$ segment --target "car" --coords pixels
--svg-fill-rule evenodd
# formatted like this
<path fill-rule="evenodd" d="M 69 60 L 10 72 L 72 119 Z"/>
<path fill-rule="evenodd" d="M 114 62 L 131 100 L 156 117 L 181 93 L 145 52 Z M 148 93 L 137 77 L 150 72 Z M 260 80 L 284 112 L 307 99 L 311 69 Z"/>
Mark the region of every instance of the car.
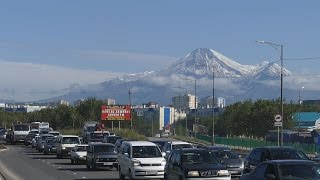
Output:
<path fill-rule="evenodd" d="M 26 139 L 24 141 L 24 145 L 27 146 L 31 144 L 32 144 L 32 139 L 34 139 L 37 134 L 31 133 L 29 133 L 26 137 Z"/>
<path fill-rule="evenodd" d="M 88 145 L 86 144 L 79 144 L 77 145 L 71 150 L 70 155 L 71 164 L 78 164 L 86 162 L 87 153 L 87 149 Z"/>
<path fill-rule="evenodd" d="M 89 136 L 87 138 L 87 142 L 85 142 L 89 144 L 91 142 L 102 142 L 105 136 L 109 136 L 109 131 L 93 131 L 95 132 L 91 132 Z"/>
<path fill-rule="evenodd" d="M 58 159 L 63 158 L 65 156 L 70 156 L 71 149 L 75 146 L 75 145 L 80 144 L 80 140 L 79 136 L 73 135 L 59 135 L 57 138 L 55 145 L 56 147 L 56 155 Z"/>
<path fill-rule="evenodd" d="M 32 148 L 35 148 L 36 146 L 37 141 L 39 137 L 39 134 L 35 134 L 37 135 L 32 139 L 32 143 L 31 141 Z"/>
<path fill-rule="evenodd" d="M 56 146 L 55 148 L 56 139 L 58 138 L 54 137 L 48 137 L 45 141 L 44 145 L 44 149 L 43 151 L 45 155 L 52 153 L 56 153 Z"/>
<path fill-rule="evenodd" d="M 172 134 L 169 132 L 164 131 L 166 132 L 161 132 L 160 137 L 163 138 L 170 138 L 168 137 Z"/>
<path fill-rule="evenodd" d="M 153 140 L 149 141 L 152 142 L 156 144 L 157 146 L 158 144 L 158 146 L 162 152 L 163 149 L 163 145 L 164 146 L 166 142 L 169 142 L 166 140 Z"/>
<path fill-rule="evenodd" d="M 304 179 L 312 180 L 316 180 L 320 179 L 320 164 L 317 163 L 313 161 L 307 160 L 271 160 L 269 161 L 265 161 L 260 164 L 250 173 L 245 174 L 240 177 L 240 180 L 252 180 L 259 179 L 264 180 L 262 179 L 269 180 L 306 180 Z"/>
<path fill-rule="evenodd" d="M 51 137 L 55 137 L 53 135 L 49 134 L 42 134 L 39 136 L 36 146 L 37 144 L 36 148 L 39 152 L 43 152 L 46 139 Z"/>
<path fill-rule="evenodd" d="M 306 160 L 310 160 L 303 152 L 292 147 L 280 146 L 282 147 L 274 146 L 268 146 L 266 147 L 260 147 L 252 149 L 246 157 L 244 161 L 244 173 L 249 173 L 258 165 L 262 162 L 270 160 L 282 160 L 291 159 Z"/>
<path fill-rule="evenodd" d="M 122 139 L 118 139 L 115 144 L 116 153 L 117 152 L 119 152 L 122 144 L 124 141 L 136 141 L 136 139 L 126 139 L 120 138 Z"/>
<path fill-rule="evenodd" d="M 103 141 L 101 142 L 108 143 L 115 144 L 118 139 L 122 139 L 122 137 L 120 136 L 113 136 L 109 135 L 111 136 L 104 136 Z"/>
<path fill-rule="evenodd" d="M 188 142 L 182 141 L 168 141 L 164 144 L 163 149 L 162 151 L 166 153 L 166 157 L 165 155 L 166 159 L 167 159 L 171 151 L 175 149 L 186 148 L 193 148 L 192 144 Z"/>
<path fill-rule="evenodd" d="M 177 180 L 188 179 L 192 180 L 192 179 L 196 180 L 200 179 L 221 180 L 231 180 L 231 176 L 225 166 L 220 164 L 212 152 L 205 148 L 185 148 L 181 149 L 174 149 L 168 158 L 165 168 L 165 172 L 164 179 L 167 180 Z"/>
<path fill-rule="evenodd" d="M 109 143 L 92 143 L 90 144 L 89 144 L 87 149 L 86 166 L 89 169 L 95 169 L 99 167 L 106 167 L 110 169 L 114 168 L 117 169 L 118 167 L 117 154 L 115 150 L 115 146 L 113 144 Z"/>
<path fill-rule="evenodd" d="M 164 179 L 164 169 L 166 162 L 164 156 L 157 145 L 151 142 L 147 141 L 123 141 L 120 150 L 117 157 L 119 166 L 118 168 L 119 174 L 120 179 L 125 179 L 126 175 L 131 179 L 155 179 L 153 178 L 160 179 Z"/>
<path fill-rule="evenodd" d="M 208 147 L 204 147 L 213 153 L 221 164 L 226 166 L 227 168 L 227 169 L 232 176 L 241 176 L 243 173 L 244 166 L 244 162 L 240 155 L 235 152 L 228 147 L 222 146 L 206 146 Z"/>

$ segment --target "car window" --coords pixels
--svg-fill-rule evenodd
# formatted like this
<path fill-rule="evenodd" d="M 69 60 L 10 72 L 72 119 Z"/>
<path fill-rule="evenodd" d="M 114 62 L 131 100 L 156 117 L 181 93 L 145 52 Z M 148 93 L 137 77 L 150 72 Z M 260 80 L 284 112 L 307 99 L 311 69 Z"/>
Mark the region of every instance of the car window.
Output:
<path fill-rule="evenodd" d="M 131 157 L 136 158 L 149 158 L 158 157 L 162 157 L 162 155 L 158 147 L 159 146 L 133 146 L 133 151 L 132 149 L 133 156 Z"/>
<path fill-rule="evenodd" d="M 129 146 L 125 145 L 124 145 L 122 150 L 122 154 L 127 153 L 128 153 L 128 154 L 130 158 L 130 153 Z"/>
<path fill-rule="evenodd" d="M 301 159 L 308 160 L 309 158 L 301 151 L 299 151 L 295 149 L 275 149 L 271 151 L 271 158 L 274 159 Z"/>
<path fill-rule="evenodd" d="M 80 142 L 78 137 L 63 137 L 62 144 L 79 144 Z"/>
<path fill-rule="evenodd" d="M 320 165 L 318 164 L 284 164 L 279 166 L 279 172 L 281 179 L 320 179 Z"/>
<path fill-rule="evenodd" d="M 205 163 L 218 163 L 216 159 L 212 153 L 208 151 L 194 151 L 190 152 L 184 152 L 182 156 L 182 164 L 186 164 Z"/>
<path fill-rule="evenodd" d="M 256 177 L 264 177 L 266 172 L 266 170 L 268 166 L 268 164 L 262 164 L 258 166 L 257 166 L 253 172 L 252 171 L 252 175 L 254 175 Z"/>
<path fill-rule="evenodd" d="M 94 149 L 95 153 L 106 152 L 114 152 L 115 151 L 115 147 L 114 146 L 106 145 L 108 146 L 102 145 L 98 145 L 100 146 L 95 146 Z"/>
<path fill-rule="evenodd" d="M 261 150 L 257 150 L 254 154 L 253 159 L 255 161 L 260 161 L 261 159 L 261 152 L 262 154 Z"/>
<path fill-rule="evenodd" d="M 238 159 L 239 157 L 237 154 L 231 151 L 226 151 L 220 150 L 222 151 L 215 151 L 213 152 L 216 157 L 220 159 Z"/>
<path fill-rule="evenodd" d="M 172 149 L 176 149 L 185 148 L 192 148 L 194 147 L 190 144 L 175 144 L 177 145 L 172 145 Z"/>

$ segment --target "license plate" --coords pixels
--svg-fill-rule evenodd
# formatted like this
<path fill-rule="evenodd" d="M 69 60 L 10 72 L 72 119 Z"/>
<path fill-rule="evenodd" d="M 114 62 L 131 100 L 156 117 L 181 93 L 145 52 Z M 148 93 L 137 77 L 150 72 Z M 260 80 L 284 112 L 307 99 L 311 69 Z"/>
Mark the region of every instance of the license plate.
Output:
<path fill-rule="evenodd" d="M 146 174 L 149 175 L 153 175 L 157 174 L 157 171 L 147 171 Z"/>
<path fill-rule="evenodd" d="M 113 165 L 113 163 L 111 162 L 105 162 L 104 165 Z"/>

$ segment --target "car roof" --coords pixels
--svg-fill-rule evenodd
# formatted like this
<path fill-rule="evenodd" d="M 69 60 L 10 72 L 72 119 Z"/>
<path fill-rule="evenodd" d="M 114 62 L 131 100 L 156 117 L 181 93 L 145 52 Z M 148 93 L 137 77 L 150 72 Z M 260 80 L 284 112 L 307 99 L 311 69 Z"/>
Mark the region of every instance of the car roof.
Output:
<path fill-rule="evenodd" d="M 182 149 L 178 149 L 176 150 L 181 150 L 183 153 L 194 152 L 204 151 L 209 152 L 209 150 L 204 148 L 180 148 Z"/>
<path fill-rule="evenodd" d="M 59 135 L 62 137 L 78 137 L 79 139 L 79 136 L 75 135 Z"/>
<path fill-rule="evenodd" d="M 173 145 L 184 144 L 191 144 L 189 142 L 181 141 L 171 141 L 172 146 Z"/>
<path fill-rule="evenodd" d="M 114 145 L 110 143 L 96 142 L 94 143 L 90 143 L 89 146 L 114 146 Z"/>
<path fill-rule="evenodd" d="M 132 146 L 158 146 L 152 142 L 148 141 L 125 141 L 122 143 L 127 143 L 131 145 Z"/>
<path fill-rule="evenodd" d="M 214 150 L 221 151 L 223 150 L 224 151 L 228 151 L 232 150 L 228 147 L 224 146 L 206 146 L 204 147 L 210 150 Z"/>
<path fill-rule="evenodd" d="M 317 162 L 309 160 L 301 160 L 293 159 L 289 159 L 287 160 L 271 160 L 267 161 L 268 163 L 281 164 L 304 164 L 308 163 L 313 164 L 318 164 Z"/>
<path fill-rule="evenodd" d="M 264 147 L 258 147 L 254 149 L 296 149 L 294 147 L 286 146 L 266 146 Z"/>

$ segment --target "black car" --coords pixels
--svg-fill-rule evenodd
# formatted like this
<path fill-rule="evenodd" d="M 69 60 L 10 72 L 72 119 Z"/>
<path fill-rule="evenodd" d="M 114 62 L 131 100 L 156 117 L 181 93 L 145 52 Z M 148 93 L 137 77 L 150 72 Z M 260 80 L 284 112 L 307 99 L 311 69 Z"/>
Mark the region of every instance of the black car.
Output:
<path fill-rule="evenodd" d="M 303 152 L 292 147 L 286 147 L 271 146 L 267 147 L 261 147 L 252 149 L 245 159 L 244 162 L 244 173 L 248 173 L 250 172 L 258 165 L 262 162 L 270 160 L 286 160 L 290 159 L 305 160 L 310 160 Z"/>
<path fill-rule="evenodd" d="M 88 145 L 87 152 L 86 161 L 86 165 L 88 169 L 95 169 L 98 167 L 106 167 L 110 169 L 115 168 L 117 169 L 118 166 L 117 155 L 115 151 L 115 147 L 113 144 L 109 143 L 93 143 Z"/>
<path fill-rule="evenodd" d="M 244 166 L 244 164 L 243 160 L 240 155 L 235 152 L 229 148 L 224 146 L 207 146 L 206 148 L 212 152 L 214 154 L 221 164 L 226 166 L 227 168 L 227 169 L 232 176 L 241 176 L 243 172 Z"/>
<path fill-rule="evenodd" d="M 225 166 L 221 165 L 215 157 L 212 152 L 207 149 L 203 148 L 185 148 L 181 149 L 176 149 L 171 152 L 168 158 L 165 168 L 165 172 L 164 176 L 166 180 L 171 180 L 190 179 L 194 178 L 195 179 L 208 179 L 215 180 L 213 179 L 226 180 L 230 180 L 231 176 Z"/>
<path fill-rule="evenodd" d="M 44 146 L 44 150 L 43 150 L 45 155 L 51 153 L 56 153 L 56 146 L 55 148 L 56 139 L 58 138 L 54 137 L 48 137 L 45 141 Z"/>
<path fill-rule="evenodd" d="M 319 180 L 320 178 L 320 164 L 317 163 L 313 161 L 303 160 L 271 160 L 262 163 L 255 168 L 251 173 L 245 174 L 241 176 L 240 180 L 306 180 L 304 179 L 311 180 Z"/>
<path fill-rule="evenodd" d="M 120 136 L 106 136 L 104 137 L 102 142 L 107 143 L 115 144 L 118 139 L 122 139 L 122 137 Z"/>

